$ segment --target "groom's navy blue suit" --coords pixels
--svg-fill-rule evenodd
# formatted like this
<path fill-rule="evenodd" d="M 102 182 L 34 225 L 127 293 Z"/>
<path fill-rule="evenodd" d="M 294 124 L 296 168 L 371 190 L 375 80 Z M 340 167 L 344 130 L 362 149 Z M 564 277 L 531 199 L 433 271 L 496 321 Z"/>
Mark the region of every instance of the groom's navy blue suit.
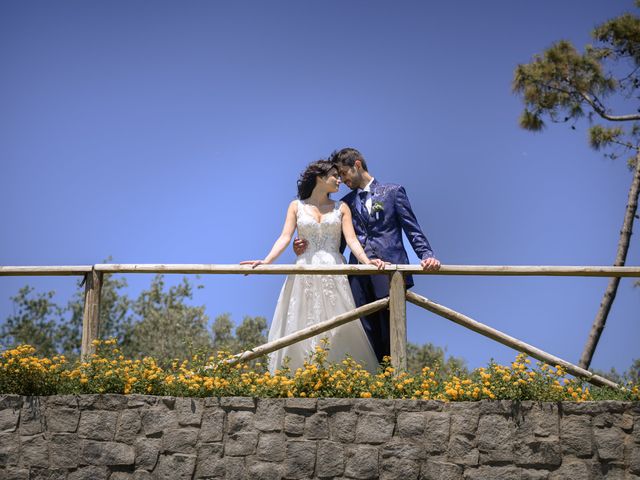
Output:
<path fill-rule="evenodd" d="M 402 233 L 404 231 L 418 257 L 423 260 L 435 256 L 426 237 L 422 231 L 414 214 L 404 188 L 396 184 L 381 184 L 374 179 L 370 186 L 372 205 L 371 213 L 362 207 L 356 189 L 342 199 L 350 208 L 353 219 L 354 230 L 368 257 L 372 259 L 376 258 L 394 264 L 408 264 L 408 256 L 403 244 Z M 348 277 L 356 305 L 361 306 L 389 295 L 389 277 L 385 275 L 362 276 L 358 275 Z M 385 309 L 360 319 L 379 361 L 386 355 L 390 355 L 389 310 Z M 406 276 L 406 283 L 408 288 L 414 285 L 412 276 Z M 349 264 L 358 264 L 357 258 L 351 253 L 349 260 Z M 342 252 L 345 245 L 343 240 Z"/>

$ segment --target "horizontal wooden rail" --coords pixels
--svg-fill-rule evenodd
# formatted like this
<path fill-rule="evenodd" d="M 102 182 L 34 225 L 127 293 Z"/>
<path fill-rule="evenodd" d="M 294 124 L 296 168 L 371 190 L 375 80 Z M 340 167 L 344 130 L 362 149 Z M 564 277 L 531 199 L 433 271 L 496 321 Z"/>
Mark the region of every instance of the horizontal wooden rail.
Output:
<path fill-rule="evenodd" d="M 0 276 L 82 276 L 92 271 L 93 265 L 80 265 L 78 266 L 0 266 Z"/>
<path fill-rule="evenodd" d="M 293 264 L 261 265 L 256 268 L 247 265 L 229 264 L 97 264 L 95 265 L 65 266 L 0 266 L 0 276 L 44 276 L 85 275 L 93 270 L 105 273 L 155 273 L 178 274 L 256 274 L 260 275 L 303 274 L 316 275 L 339 274 L 356 275 L 389 274 L 398 271 L 404 274 L 424 275 L 531 276 L 619 277 L 640 277 L 640 266 L 615 267 L 611 266 L 502 266 L 480 265 L 444 265 L 437 271 L 425 271 L 416 265 L 387 265 L 385 270 L 377 270 L 375 266 L 365 265 L 299 265 Z"/>
<path fill-rule="evenodd" d="M 516 350 L 527 354 L 543 362 L 553 366 L 558 365 L 562 366 L 568 373 L 580 377 L 593 384 L 599 386 L 605 386 L 613 388 L 620 388 L 619 385 L 603 377 L 597 375 L 567 361 L 543 351 L 533 346 L 493 328 L 479 322 L 469 317 L 412 292 L 407 290 L 406 299 L 410 302 L 491 339 Z"/>

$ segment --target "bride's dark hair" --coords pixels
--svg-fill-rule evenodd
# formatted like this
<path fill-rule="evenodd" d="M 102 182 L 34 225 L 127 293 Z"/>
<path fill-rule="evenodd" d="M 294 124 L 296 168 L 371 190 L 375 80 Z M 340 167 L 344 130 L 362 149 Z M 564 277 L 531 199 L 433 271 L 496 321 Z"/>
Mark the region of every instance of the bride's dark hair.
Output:
<path fill-rule="evenodd" d="M 302 200 L 309 198 L 316 185 L 316 178 L 326 176 L 331 169 L 336 167 L 334 163 L 328 160 L 323 159 L 314 162 L 308 165 L 305 170 L 301 173 L 297 182 L 298 198 Z"/>

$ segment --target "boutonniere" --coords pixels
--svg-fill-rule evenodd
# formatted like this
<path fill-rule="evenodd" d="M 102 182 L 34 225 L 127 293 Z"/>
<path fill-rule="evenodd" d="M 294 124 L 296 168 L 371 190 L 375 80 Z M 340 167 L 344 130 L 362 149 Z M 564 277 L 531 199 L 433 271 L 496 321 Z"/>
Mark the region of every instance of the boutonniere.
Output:
<path fill-rule="evenodd" d="M 377 221 L 379 218 L 379 212 L 383 212 L 384 210 L 384 206 L 382 202 L 380 201 L 374 201 L 372 204 L 372 211 L 374 214 Z"/>

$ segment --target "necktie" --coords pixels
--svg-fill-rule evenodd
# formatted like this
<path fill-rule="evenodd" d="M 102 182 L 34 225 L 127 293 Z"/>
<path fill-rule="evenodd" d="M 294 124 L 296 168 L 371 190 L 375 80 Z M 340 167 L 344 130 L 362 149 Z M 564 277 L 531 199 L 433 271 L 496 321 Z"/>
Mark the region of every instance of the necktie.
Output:
<path fill-rule="evenodd" d="M 358 193 L 360 200 L 360 210 L 363 216 L 368 217 L 369 213 L 366 207 L 366 202 L 368 194 L 368 192 L 366 191 L 362 191 Z"/>

